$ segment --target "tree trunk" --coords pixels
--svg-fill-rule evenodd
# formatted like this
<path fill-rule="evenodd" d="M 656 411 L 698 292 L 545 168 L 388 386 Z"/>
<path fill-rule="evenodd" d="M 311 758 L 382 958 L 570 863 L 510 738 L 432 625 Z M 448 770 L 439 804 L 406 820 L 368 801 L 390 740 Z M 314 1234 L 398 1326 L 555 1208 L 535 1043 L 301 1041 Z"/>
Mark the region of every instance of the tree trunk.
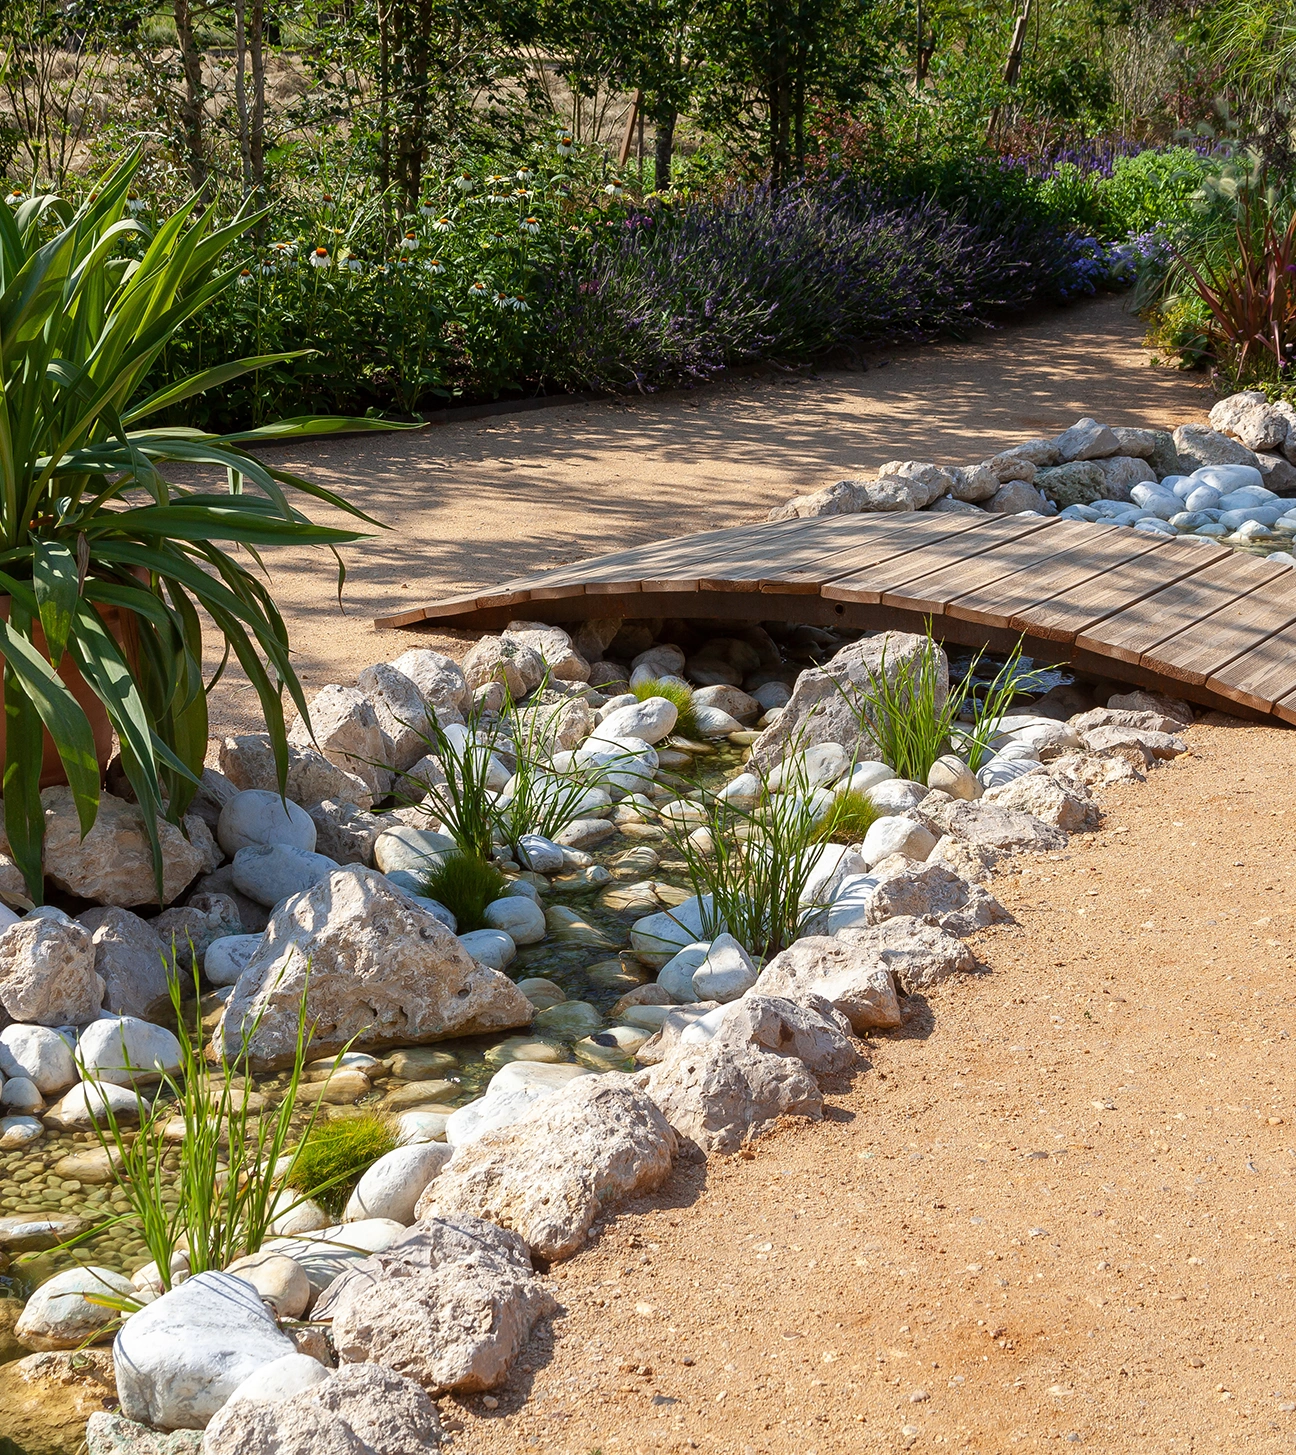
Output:
<path fill-rule="evenodd" d="M 246 0 L 234 0 L 235 40 L 236 44 L 235 99 L 238 128 L 243 196 L 248 197 L 253 189 L 250 147 L 250 120 L 247 93 L 247 71 L 248 55 L 246 21 Z"/>
<path fill-rule="evenodd" d="M 264 0 L 252 0 L 248 16 L 248 38 L 252 86 L 252 99 L 249 134 L 249 152 L 252 187 L 258 193 L 264 190 L 265 174 L 264 154 L 265 144 L 266 82 L 264 49 L 265 31 L 265 11 Z"/>
<path fill-rule="evenodd" d="M 655 132 L 654 155 L 654 187 L 659 192 L 667 192 L 671 185 L 671 166 L 674 133 L 678 114 L 676 108 L 662 104 L 653 113 Z"/>
<path fill-rule="evenodd" d="M 176 28 L 185 85 L 185 94 L 181 110 L 181 119 L 191 184 L 195 191 L 205 191 L 209 175 L 206 153 L 204 106 L 205 95 L 202 77 L 202 58 L 197 46 L 190 0 L 173 0 L 173 17 Z"/>

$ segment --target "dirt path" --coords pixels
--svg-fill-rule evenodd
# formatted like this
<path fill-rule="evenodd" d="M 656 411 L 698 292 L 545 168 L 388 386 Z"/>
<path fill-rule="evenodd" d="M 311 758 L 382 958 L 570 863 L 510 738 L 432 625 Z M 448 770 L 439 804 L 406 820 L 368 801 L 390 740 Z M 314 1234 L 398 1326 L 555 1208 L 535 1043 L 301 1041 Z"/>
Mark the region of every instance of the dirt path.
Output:
<path fill-rule="evenodd" d="M 993 885 L 1020 925 L 984 932 L 974 945 L 987 970 L 909 1003 L 906 1028 L 871 1044 L 871 1063 L 818 1126 L 799 1125 L 756 1145 L 753 1156 L 679 1169 L 661 1197 L 618 1218 L 593 1249 L 556 1271 L 555 1291 L 568 1312 L 532 1347 L 493 1411 L 478 1397 L 461 1401 L 464 1455 L 624 1455 L 671 1450 L 788 1455 L 911 1449 L 1047 1451 L 1075 1443 L 1100 1451 L 1288 1450 L 1296 1439 L 1291 1283 L 1296 1235 L 1290 903 L 1296 831 L 1286 789 L 1296 764 L 1296 733 L 1212 718 L 1188 733 L 1194 755 L 1106 798 L 1105 828 Z"/>
<path fill-rule="evenodd" d="M 310 551 L 268 553 L 273 588 L 295 646 L 300 673 L 309 687 L 353 681 L 361 668 L 410 645 L 408 633 L 373 634 L 371 617 L 463 589 L 651 540 L 758 519 L 788 496 L 897 457 L 969 464 L 1012 441 L 1061 430 L 1087 411 L 1116 424 L 1165 427 L 1206 414 L 1211 399 L 1200 379 L 1149 367 L 1140 324 L 1109 296 L 957 344 L 890 350 L 865 371 L 737 379 L 696 392 L 584 403 L 397 435 L 369 436 L 274 452 L 275 458 L 347 496 L 392 528 L 346 551 L 349 578 L 340 615 L 328 555 Z M 213 698 L 212 722 L 222 730 L 253 727 L 254 698 L 241 675 L 232 671 Z"/>

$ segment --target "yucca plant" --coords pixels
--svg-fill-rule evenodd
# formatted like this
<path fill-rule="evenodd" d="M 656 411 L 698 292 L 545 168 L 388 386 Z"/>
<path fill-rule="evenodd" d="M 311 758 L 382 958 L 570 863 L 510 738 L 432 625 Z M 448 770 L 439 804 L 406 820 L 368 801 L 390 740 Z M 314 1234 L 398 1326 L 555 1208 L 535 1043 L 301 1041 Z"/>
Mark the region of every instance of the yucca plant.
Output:
<path fill-rule="evenodd" d="M 305 716 L 305 699 L 289 659 L 287 632 L 269 591 L 227 548 L 241 549 L 259 566 L 259 547 L 287 543 L 337 546 L 358 534 L 314 524 L 290 502 L 296 492 L 370 520 L 332 493 L 258 460 L 247 447 L 261 441 L 387 426 L 377 421 L 305 417 L 226 436 L 160 422 L 185 401 L 247 372 L 294 356 L 278 354 L 223 363 L 144 395 L 149 372 L 180 328 L 235 282 L 240 269 L 221 265 L 230 247 L 265 215 L 249 212 L 223 224 L 193 201 L 151 230 L 129 212 L 126 198 L 140 158 L 131 156 L 113 169 L 79 207 L 52 195 L 0 206 L 0 591 L 9 594 L 8 619 L 0 622 L 6 738 L 3 784 L 6 834 L 34 899 L 41 899 L 43 815 L 39 797 L 44 727 L 58 750 L 84 834 L 96 820 L 100 774 L 91 722 L 57 671 L 68 657 L 105 710 L 153 841 L 161 895 L 157 816 L 179 821 L 196 787 L 208 738 L 199 608 L 207 612 L 257 691 L 283 784 L 287 765 L 282 690 Z M 225 470 L 226 493 L 172 484 L 160 472 L 165 463 Z M 107 623 L 115 611 L 124 624 L 119 641 Z"/>

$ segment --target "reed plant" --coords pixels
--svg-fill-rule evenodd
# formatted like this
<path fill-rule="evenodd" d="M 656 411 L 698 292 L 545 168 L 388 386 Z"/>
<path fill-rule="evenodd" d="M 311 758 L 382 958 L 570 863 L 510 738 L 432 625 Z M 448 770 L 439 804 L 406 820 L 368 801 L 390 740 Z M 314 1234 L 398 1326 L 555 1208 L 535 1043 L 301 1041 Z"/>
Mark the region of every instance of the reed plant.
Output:
<path fill-rule="evenodd" d="M 321 1110 L 318 1101 L 310 1108 L 303 1126 L 295 1126 L 311 1033 L 303 989 L 293 1061 L 276 1107 L 267 1109 L 252 1087 L 252 1069 L 245 1053 L 210 1066 L 205 1059 L 201 1012 L 195 1007 L 190 1020 L 176 976 L 170 979 L 170 992 L 180 1050 L 178 1071 L 161 1071 L 158 1091 L 150 1100 L 139 1082 L 157 1072 L 125 1066 L 134 1083 L 138 1131 L 131 1132 L 104 1096 L 103 1108 L 92 1125 L 108 1161 L 113 1183 L 125 1195 L 127 1209 L 100 1222 L 65 1246 L 72 1247 L 124 1222 L 134 1226 L 155 1264 L 162 1287 L 171 1287 L 173 1255 L 182 1251 L 190 1274 L 223 1269 L 240 1256 L 256 1253 L 271 1233 L 272 1224 L 306 1199 L 328 1191 L 330 1181 L 311 1181 L 296 1199 L 284 1196 L 284 1187 L 297 1186 L 296 1168 Z M 91 1092 L 102 1089 L 102 1082 L 84 1067 L 82 1076 Z"/>

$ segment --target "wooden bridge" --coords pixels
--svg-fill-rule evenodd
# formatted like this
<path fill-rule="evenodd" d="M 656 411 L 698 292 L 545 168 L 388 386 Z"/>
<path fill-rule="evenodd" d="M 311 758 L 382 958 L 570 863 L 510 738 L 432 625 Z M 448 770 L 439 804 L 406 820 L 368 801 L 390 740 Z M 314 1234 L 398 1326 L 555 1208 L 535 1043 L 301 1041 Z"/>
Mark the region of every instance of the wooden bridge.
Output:
<path fill-rule="evenodd" d="M 799 519 L 704 532 L 601 556 L 375 621 L 378 628 L 453 627 L 498 630 L 517 617 L 565 624 L 598 617 L 678 617 L 740 622 L 783 621 L 872 630 L 921 631 L 929 618 L 934 635 L 951 642 L 1006 652 L 1020 636 L 1029 655 L 1102 677 L 1156 688 L 1223 711 L 1296 723 L 1296 570 L 1212 544 L 1196 544 L 1113 526 L 1035 517 L 910 513 Z"/>

